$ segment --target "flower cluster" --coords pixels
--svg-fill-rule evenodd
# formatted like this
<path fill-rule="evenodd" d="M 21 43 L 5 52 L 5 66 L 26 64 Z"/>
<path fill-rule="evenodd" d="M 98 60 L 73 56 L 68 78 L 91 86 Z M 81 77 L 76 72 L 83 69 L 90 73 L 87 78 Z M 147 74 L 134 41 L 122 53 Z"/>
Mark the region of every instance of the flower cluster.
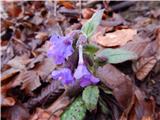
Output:
<path fill-rule="evenodd" d="M 99 79 L 93 76 L 93 74 L 88 70 L 86 65 L 84 64 L 83 57 L 83 48 L 82 44 L 79 44 L 78 49 L 79 47 L 79 59 L 78 66 L 73 75 L 71 71 L 69 68 L 65 68 L 58 70 L 53 71 L 52 74 L 53 79 L 59 80 L 64 84 L 68 85 L 69 84 L 75 84 L 73 83 L 77 80 L 79 80 L 80 84 L 81 87 L 85 87 L 92 84 L 97 84 L 99 81 Z M 73 40 L 73 38 L 69 36 L 70 35 L 64 37 L 56 35 L 53 35 L 50 40 L 51 44 L 51 46 L 49 50 L 48 51 L 48 56 L 53 58 L 56 64 L 60 64 L 64 63 L 66 59 L 70 56 L 71 56 L 74 51 L 72 46 Z"/>

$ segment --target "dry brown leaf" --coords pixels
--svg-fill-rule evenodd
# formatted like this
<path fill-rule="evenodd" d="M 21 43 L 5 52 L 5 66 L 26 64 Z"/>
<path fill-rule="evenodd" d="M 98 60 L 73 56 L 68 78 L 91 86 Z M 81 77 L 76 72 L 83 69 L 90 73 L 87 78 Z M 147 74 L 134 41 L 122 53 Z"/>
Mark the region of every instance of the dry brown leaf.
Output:
<path fill-rule="evenodd" d="M 34 69 L 38 74 L 40 76 L 42 80 L 46 80 L 46 79 L 51 72 L 55 69 L 56 65 L 54 64 L 52 59 L 50 58 L 45 58 L 43 61 L 36 65 L 36 67 Z"/>
<path fill-rule="evenodd" d="M 26 65 L 30 62 L 32 61 L 32 59 L 28 59 L 30 58 L 26 55 L 21 55 L 23 56 L 17 56 L 10 60 L 7 64 L 14 68 L 21 69 L 25 69 Z"/>
<path fill-rule="evenodd" d="M 29 120 L 60 120 L 60 117 L 53 115 L 51 114 L 53 113 L 50 113 L 44 110 L 45 109 L 37 108 L 36 111 L 33 116 L 31 116 Z"/>
<path fill-rule="evenodd" d="M 67 93 L 65 93 L 61 95 L 51 106 L 46 109 L 46 111 L 54 113 L 54 115 L 59 116 L 60 116 L 63 111 L 72 101 L 70 97 L 65 94 Z"/>
<path fill-rule="evenodd" d="M 99 67 L 97 70 L 97 77 L 100 78 L 100 79 L 105 85 L 109 87 L 113 90 L 113 94 L 117 100 L 120 104 L 122 106 L 125 108 L 127 107 L 130 102 L 132 94 L 133 94 L 133 86 L 130 79 L 124 74 L 117 69 L 113 66 L 109 64 L 106 65 L 102 67 Z"/>
<path fill-rule="evenodd" d="M 152 56 L 153 57 L 143 58 L 143 57 L 139 59 L 139 60 L 134 63 L 136 64 L 133 64 L 133 69 L 136 74 L 136 76 L 139 80 L 143 80 L 148 74 L 152 69 L 156 63 L 157 62 L 156 58 Z"/>
<path fill-rule="evenodd" d="M 137 34 L 137 30 L 131 29 L 121 29 L 123 30 L 118 30 L 112 33 L 108 33 L 104 35 L 106 36 L 103 36 L 101 32 L 99 32 L 93 36 L 93 40 L 97 42 L 99 44 L 106 47 L 120 46 L 125 45 L 128 41 L 133 40 L 133 36 Z"/>
<path fill-rule="evenodd" d="M 71 9 L 75 8 L 75 7 L 72 1 L 59 0 L 57 1 L 66 8 Z"/>
<path fill-rule="evenodd" d="M 82 9 L 82 15 L 84 19 L 88 19 L 91 18 L 95 10 L 91 8 L 86 8 Z"/>
<path fill-rule="evenodd" d="M 144 52 L 144 50 L 150 42 L 150 39 L 146 38 L 146 39 L 141 38 L 143 37 L 136 36 L 132 39 L 135 39 L 132 41 L 127 43 L 123 46 L 120 48 L 131 51 L 137 54 L 138 57 L 140 57 L 144 55 L 143 50 Z"/>
<path fill-rule="evenodd" d="M 146 101 L 145 96 L 145 94 L 141 91 L 139 90 L 141 89 L 136 88 L 134 94 L 132 98 L 131 104 L 128 107 L 123 113 L 120 119 L 121 120 L 154 120 L 154 117 L 153 119 L 155 112 L 155 100 L 154 102 L 153 98 L 147 99 Z"/>
<path fill-rule="evenodd" d="M 43 41 L 47 40 L 48 36 L 49 35 L 45 32 L 40 32 L 34 37 L 37 39 L 39 39 Z"/>
<path fill-rule="evenodd" d="M 16 103 L 15 105 L 10 107 L 6 108 L 6 110 L 3 114 L 3 117 L 7 118 L 5 119 L 8 120 L 28 120 L 28 119 L 30 115 L 28 111 L 25 107 L 20 104 Z"/>
<path fill-rule="evenodd" d="M 29 71 L 21 71 L 21 72 L 14 81 L 11 85 L 12 88 L 22 84 L 21 89 L 27 90 L 25 91 L 29 93 L 41 85 L 40 81 L 39 76 L 36 71 L 31 70 Z"/>
<path fill-rule="evenodd" d="M 9 15 L 9 16 L 14 17 L 18 17 L 22 11 L 21 8 L 22 7 L 19 7 L 16 3 L 12 2 L 8 3 L 7 3 L 6 7 L 5 5 L 7 11 Z"/>
<path fill-rule="evenodd" d="M 1 100 L 0 99 L 1 104 L 0 102 L 1 106 L 12 106 L 17 102 L 13 99 L 15 98 L 10 97 L 6 97 L 3 95 L 2 94 L 0 98 Z"/>
<path fill-rule="evenodd" d="M 2 73 L 0 77 L 2 78 L 0 78 L 2 82 L 12 77 L 21 71 L 19 70 L 21 69 L 11 68 L 7 70 Z"/>

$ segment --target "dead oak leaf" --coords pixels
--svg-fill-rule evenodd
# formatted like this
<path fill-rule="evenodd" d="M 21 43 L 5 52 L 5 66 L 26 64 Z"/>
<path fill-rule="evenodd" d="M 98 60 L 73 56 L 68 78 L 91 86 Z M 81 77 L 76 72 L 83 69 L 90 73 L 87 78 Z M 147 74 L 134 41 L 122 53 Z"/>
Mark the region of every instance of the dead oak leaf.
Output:
<path fill-rule="evenodd" d="M 101 32 L 99 32 L 93 36 L 93 40 L 97 42 L 99 44 L 105 47 L 121 46 L 126 44 L 128 41 L 133 40 L 133 36 L 137 34 L 137 30 L 131 29 L 121 29 L 123 30 L 118 30 L 112 33 L 109 33 L 105 34 L 105 36 L 102 35 Z"/>
<path fill-rule="evenodd" d="M 146 100 L 145 98 L 145 94 L 137 88 L 135 88 L 134 94 L 132 98 L 132 100 L 130 104 L 127 109 L 123 112 L 121 117 L 120 120 L 154 120 L 153 115 L 154 117 L 155 111 L 155 100 L 154 102 L 153 98 L 150 98 Z"/>
<path fill-rule="evenodd" d="M 36 71 L 31 70 L 29 71 L 21 71 L 21 72 L 18 76 L 14 81 L 11 86 L 14 87 L 19 86 L 17 85 L 22 85 L 21 88 L 22 89 L 23 89 L 27 92 L 29 93 L 34 90 L 41 85 L 39 76 L 38 75 Z"/>
<path fill-rule="evenodd" d="M 15 99 L 11 97 L 7 97 L 3 95 L 1 95 L 0 99 L 1 99 L 0 101 L 0 105 L 3 106 L 12 106 L 16 103 Z"/>
<path fill-rule="evenodd" d="M 133 85 L 130 79 L 125 75 L 113 66 L 109 64 L 106 65 L 102 67 L 99 67 L 96 72 L 98 78 L 100 78 L 100 79 L 106 86 L 111 88 L 113 90 L 113 94 L 122 107 L 126 108 L 130 102 L 131 101 L 131 97 L 133 93 Z"/>
<path fill-rule="evenodd" d="M 136 76 L 139 80 L 143 80 L 145 78 L 155 65 L 157 61 L 155 57 L 151 56 L 152 57 L 145 58 L 143 57 L 141 58 L 133 64 L 133 69 L 136 74 Z"/>

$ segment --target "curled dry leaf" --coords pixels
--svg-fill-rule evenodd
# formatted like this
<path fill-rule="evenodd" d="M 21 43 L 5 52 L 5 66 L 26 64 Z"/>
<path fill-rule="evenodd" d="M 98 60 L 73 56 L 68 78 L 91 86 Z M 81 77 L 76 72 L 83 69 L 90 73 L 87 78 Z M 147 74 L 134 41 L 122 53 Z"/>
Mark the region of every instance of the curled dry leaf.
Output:
<path fill-rule="evenodd" d="M 85 8 L 83 9 L 82 10 L 82 15 L 84 19 L 88 19 L 91 18 L 94 12 L 94 9 L 90 8 Z"/>
<path fill-rule="evenodd" d="M 131 101 L 131 97 L 133 93 L 133 86 L 130 79 L 125 75 L 113 66 L 109 64 L 106 65 L 102 67 L 99 67 L 96 72 L 97 75 L 104 84 L 109 87 L 113 90 L 113 94 L 122 107 L 126 108 L 130 102 Z"/>
<path fill-rule="evenodd" d="M 69 96 L 65 95 L 67 94 L 65 93 L 61 95 L 51 106 L 46 109 L 49 113 L 50 112 L 54 113 L 54 115 L 59 116 L 61 115 L 63 111 L 72 101 Z"/>
<path fill-rule="evenodd" d="M 97 42 L 99 44 L 105 47 L 121 46 L 126 44 L 128 41 L 133 40 L 133 36 L 137 34 L 137 30 L 131 29 L 121 29 L 123 30 L 118 30 L 112 33 L 108 33 L 104 35 L 106 36 L 103 36 L 101 32 L 99 32 L 93 36 L 93 40 Z"/>
<path fill-rule="evenodd" d="M 47 40 L 48 36 L 49 35 L 45 32 L 41 32 L 37 33 L 38 34 L 34 37 L 37 39 L 43 40 L 41 41 Z"/>
<path fill-rule="evenodd" d="M 31 116 L 29 120 L 61 120 L 58 118 L 60 117 L 54 116 L 50 113 L 44 110 L 45 109 L 37 108 L 35 113 Z"/>
<path fill-rule="evenodd" d="M 6 120 L 28 120 L 29 116 L 29 112 L 28 111 L 25 107 L 20 104 L 16 103 L 14 106 L 6 108 L 8 110 L 6 110 L 4 114 L 3 112 L 3 116 L 4 118 L 5 116 Z"/>
<path fill-rule="evenodd" d="M 153 98 L 147 99 L 146 101 L 145 96 L 145 94 L 141 91 L 139 90 L 141 89 L 136 88 L 134 94 L 132 98 L 132 100 L 129 106 L 128 107 L 123 113 L 120 119 L 121 120 L 156 120 L 153 118 L 155 114 L 155 100 L 154 102 Z"/>
<path fill-rule="evenodd" d="M 133 69 L 136 74 L 136 76 L 139 80 L 143 80 L 148 74 L 152 69 L 156 63 L 157 62 L 156 58 L 152 56 L 153 57 L 143 58 L 143 57 L 139 59 L 139 60 L 134 63 L 136 64 L 133 64 Z"/>
<path fill-rule="evenodd" d="M 21 69 L 11 68 L 5 71 L 1 74 L 1 78 L 0 78 L 2 82 L 12 77 L 21 71 L 19 70 Z"/>
<path fill-rule="evenodd" d="M 12 106 L 17 102 L 13 99 L 15 98 L 10 97 L 6 97 L 3 95 L 2 94 L 0 98 L 1 100 L 0 99 L 1 104 L 0 102 L 1 106 Z"/>
<path fill-rule="evenodd" d="M 14 81 L 11 85 L 12 88 L 22 84 L 21 89 L 25 89 L 27 93 L 28 92 L 31 92 L 32 91 L 41 85 L 39 77 L 37 73 L 37 72 L 30 70 L 32 71 L 21 71 L 21 72 Z"/>

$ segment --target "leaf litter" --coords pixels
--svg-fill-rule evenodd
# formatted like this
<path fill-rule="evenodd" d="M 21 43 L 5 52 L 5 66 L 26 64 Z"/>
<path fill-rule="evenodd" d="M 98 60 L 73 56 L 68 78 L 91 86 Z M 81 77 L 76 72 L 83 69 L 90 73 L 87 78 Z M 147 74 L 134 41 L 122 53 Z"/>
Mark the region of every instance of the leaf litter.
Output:
<path fill-rule="evenodd" d="M 5 1 L 2 2 L 1 31 L 1 56 L 2 60 L 1 65 L 1 97 L 2 119 L 7 120 L 57 120 L 64 119 L 73 120 L 91 119 L 132 120 L 159 120 L 160 118 L 159 78 L 160 70 L 159 64 L 160 58 L 160 40 L 159 3 L 158 1 L 143 2 L 139 1 L 134 3 L 127 1 L 115 2 L 111 1 L 107 2 L 103 1 L 71 1 L 59 0 L 57 1 L 40 1 L 42 2 L 32 1 L 11 2 Z M 62 68 L 62 65 L 56 65 L 53 60 L 47 57 L 47 52 L 50 46 L 49 39 L 53 34 L 66 35 L 71 33 L 76 30 L 81 29 L 88 37 L 90 45 L 95 46 L 96 52 L 91 50 L 85 55 L 92 54 L 88 57 L 85 57 L 85 62 L 91 64 L 89 70 L 95 74 L 101 81 L 96 85 L 90 86 L 83 89 L 79 85 L 78 81 L 75 85 L 63 86 L 60 81 L 52 80 L 51 71 Z M 70 66 L 73 73 L 78 63 L 77 53 L 75 52 L 68 60 L 64 66 Z M 106 62 L 101 64 L 94 60 L 97 56 Z M 99 18 L 93 17 L 95 13 L 99 15 Z M 74 40 L 77 41 L 77 36 L 75 33 Z M 96 11 L 103 9 L 100 14 Z"/>

